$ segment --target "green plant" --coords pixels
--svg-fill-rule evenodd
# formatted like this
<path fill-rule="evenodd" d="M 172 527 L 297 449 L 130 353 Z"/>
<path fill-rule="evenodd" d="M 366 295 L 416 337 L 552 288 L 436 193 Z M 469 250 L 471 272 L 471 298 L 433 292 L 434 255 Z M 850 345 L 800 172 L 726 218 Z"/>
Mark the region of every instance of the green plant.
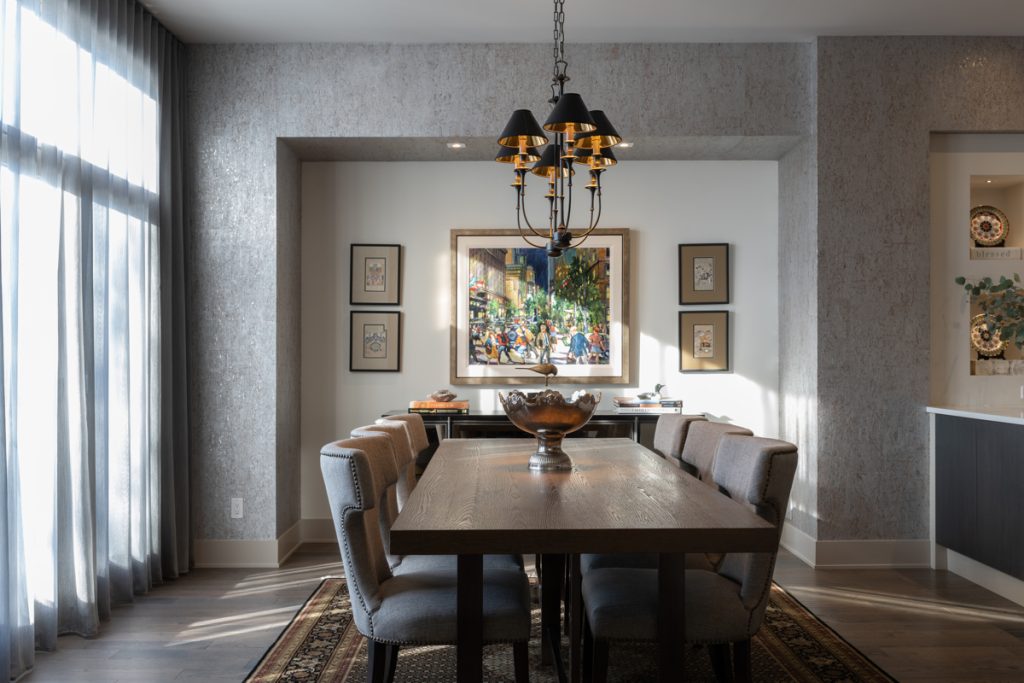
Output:
<path fill-rule="evenodd" d="M 990 333 L 998 331 L 1001 340 L 1012 343 L 1019 349 L 1024 349 L 1024 290 L 1018 286 L 1022 279 L 1016 272 L 1013 277 L 1001 276 L 997 282 L 990 277 L 986 277 L 973 281 L 962 276 L 955 278 L 956 284 L 961 285 L 970 296 L 978 298 L 979 305 L 986 317 Z"/>

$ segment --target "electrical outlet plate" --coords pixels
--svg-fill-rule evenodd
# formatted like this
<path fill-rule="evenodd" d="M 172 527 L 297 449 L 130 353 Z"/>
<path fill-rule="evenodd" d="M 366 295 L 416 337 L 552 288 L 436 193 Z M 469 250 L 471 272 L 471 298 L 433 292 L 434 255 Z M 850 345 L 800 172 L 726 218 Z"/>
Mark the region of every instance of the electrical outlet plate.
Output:
<path fill-rule="evenodd" d="M 231 498 L 231 518 L 236 519 L 242 519 L 244 514 L 243 509 L 243 498 Z"/>

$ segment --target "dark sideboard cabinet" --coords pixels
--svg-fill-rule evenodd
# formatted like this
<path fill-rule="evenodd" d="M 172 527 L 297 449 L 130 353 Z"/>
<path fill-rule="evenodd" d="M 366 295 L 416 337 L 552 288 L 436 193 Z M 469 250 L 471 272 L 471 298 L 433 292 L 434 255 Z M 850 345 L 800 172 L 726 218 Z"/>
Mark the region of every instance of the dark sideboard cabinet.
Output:
<path fill-rule="evenodd" d="M 1024 426 L 987 420 L 935 415 L 935 521 L 936 543 L 1020 579 L 1024 579 Z"/>

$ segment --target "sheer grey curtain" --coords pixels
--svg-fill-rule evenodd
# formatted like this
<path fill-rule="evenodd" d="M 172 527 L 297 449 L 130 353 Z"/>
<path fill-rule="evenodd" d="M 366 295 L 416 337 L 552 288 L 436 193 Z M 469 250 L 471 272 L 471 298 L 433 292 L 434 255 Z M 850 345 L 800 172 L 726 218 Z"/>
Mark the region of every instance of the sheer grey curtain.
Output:
<path fill-rule="evenodd" d="M 0 357 L 0 599 L 0 676 L 14 677 L 32 667 L 34 648 L 53 649 L 60 633 L 95 634 L 111 607 L 189 569 L 188 441 L 185 324 L 185 218 L 182 175 L 184 103 L 182 46 L 133 0 L 0 0 L 0 316 L 3 330 Z"/>

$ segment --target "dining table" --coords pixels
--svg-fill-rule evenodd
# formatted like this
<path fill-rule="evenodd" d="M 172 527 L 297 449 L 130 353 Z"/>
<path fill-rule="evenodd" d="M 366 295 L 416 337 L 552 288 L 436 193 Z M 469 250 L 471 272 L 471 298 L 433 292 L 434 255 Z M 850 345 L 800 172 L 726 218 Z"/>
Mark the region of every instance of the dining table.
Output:
<path fill-rule="evenodd" d="M 483 681 L 482 638 L 483 584 L 483 554 L 538 554 L 543 557 L 541 583 L 542 637 L 550 637 L 557 655 L 558 630 L 558 600 L 562 592 L 562 558 L 567 558 L 572 574 L 567 602 L 570 625 L 568 680 L 580 681 L 582 612 L 579 587 L 579 555 L 583 553 L 650 553 L 658 555 L 658 681 L 683 681 L 685 630 L 685 554 L 692 553 L 770 552 L 777 549 L 778 529 L 745 505 L 731 499 L 629 438 L 594 438 L 567 440 L 562 445 L 572 462 L 571 470 L 548 472 L 530 471 L 527 463 L 537 444 L 534 439 L 445 439 L 439 447 L 389 532 L 392 553 L 457 555 L 457 681 L 464 683 Z"/>

